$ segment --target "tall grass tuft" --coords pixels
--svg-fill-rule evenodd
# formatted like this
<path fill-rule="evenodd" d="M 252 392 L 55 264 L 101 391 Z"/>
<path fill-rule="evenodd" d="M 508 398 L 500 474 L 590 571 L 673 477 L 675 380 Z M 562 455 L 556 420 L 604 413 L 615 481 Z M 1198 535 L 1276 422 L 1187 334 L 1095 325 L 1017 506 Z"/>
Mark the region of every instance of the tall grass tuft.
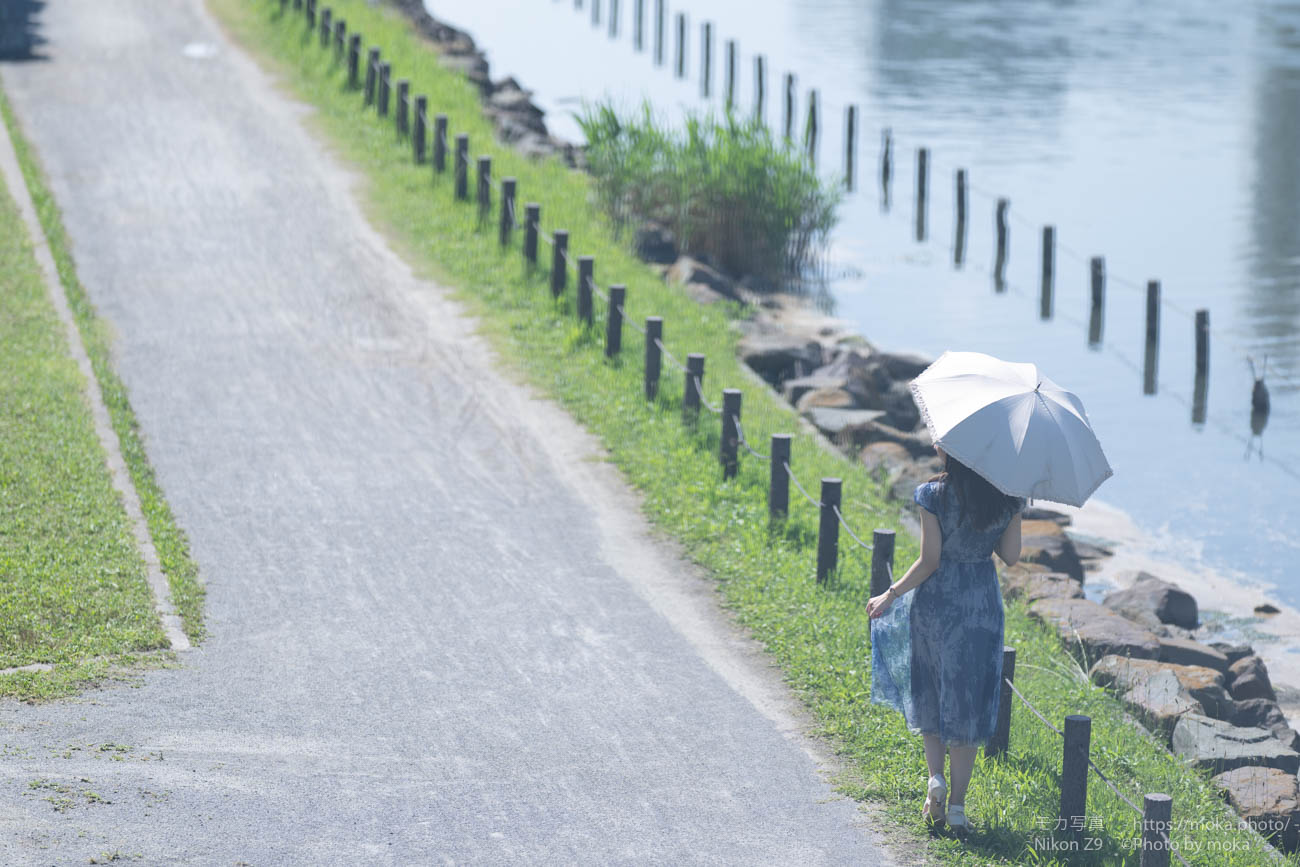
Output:
<path fill-rule="evenodd" d="M 669 127 L 644 103 L 639 112 L 622 113 L 607 101 L 586 106 L 577 118 L 588 142 L 587 159 L 601 205 L 622 228 L 630 221 L 656 221 L 672 231 L 684 252 L 707 258 L 728 273 L 744 277 L 756 289 L 775 289 L 810 272 L 820 260 L 842 196 L 839 185 L 822 180 L 801 154 L 777 144 L 763 123 L 731 114 L 689 112 L 680 128 Z"/>

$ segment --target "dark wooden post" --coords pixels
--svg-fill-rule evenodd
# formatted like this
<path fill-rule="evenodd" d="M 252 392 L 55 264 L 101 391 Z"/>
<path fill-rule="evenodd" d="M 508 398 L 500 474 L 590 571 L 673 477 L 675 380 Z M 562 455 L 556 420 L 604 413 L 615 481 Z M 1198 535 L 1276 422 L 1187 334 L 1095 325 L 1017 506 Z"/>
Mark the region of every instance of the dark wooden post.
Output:
<path fill-rule="evenodd" d="M 392 63 L 385 61 L 380 64 L 378 80 L 378 98 L 377 115 L 384 118 L 388 115 L 391 85 L 391 73 Z"/>
<path fill-rule="evenodd" d="M 1090 746 L 1091 718 L 1085 715 L 1070 715 L 1065 718 L 1059 818 L 1065 822 L 1065 827 L 1073 831 L 1079 830 L 1086 813 L 1086 800 L 1088 780 L 1088 758 Z"/>
<path fill-rule="evenodd" d="M 345 55 L 347 32 L 345 19 L 340 18 L 335 20 L 334 29 L 334 56 L 335 62 L 341 61 Z"/>
<path fill-rule="evenodd" d="M 997 718 L 994 731 L 984 749 L 984 758 L 990 758 L 1005 754 L 1009 747 L 1009 735 L 1013 694 L 1009 683 L 1014 681 L 1015 658 L 1016 652 L 1013 647 L 1004 646 L 1002 660 L 1002 680 L 999 684 L 999 702 Z"/>
<path fill-rule="evenodd" d="M 1090 346 L 1098 346 L 1102 342 L 1105 281 L 1105 266 L 1103 257 L 1097 256 L 1090 259 L 1090 285 L 1091 295 L 1088 342 Z"/>
<path fill-rule="evenodd" d="M 413 113 L 413 129 L 412 143 L 414 159 L 417 164 L 424 164 L 427 154 L 427 112 L 428 96 L 419 94 L 415 99 L 415 105 Z"/>
<path fill-rule="evenodd" d="M 893 570 L 895 543 L 895 532 L 891 530 L 875 529 L 873 534 L 870 588 L 870 595 L 874 597 L 885 592 L 893 582 Z"/>
<path fill-rule="evenodd" d="M 684 376 L 684 384 L 682 408 L 684 417 L 688 420 L 693 420 L 698 414 L 700 407 L 700 401 L 702 382 L 704 376 L 705 356 L 699 353 L 692 353 L 687 356 L 686 370 Z"/>
<path fill-rule="evenodd" d="M 808 112 L 805 130 L 805 141 L 808 159 L 811 166 L 816 167 L 817 163 L 817 148 L 819 128 L 818 92 L 815 88 L 809 91 L 809 99 Z"/>
<path fill-rule="evenodd" d="M 1009 206 L 1009 200 L 1005 198 L 1000 198 L 997 203 L 995 216 L 996 236 L 996 246 L 994 270 L 994 279 L 995 291 L 1000 292 L 1006 291 L 1005 270 L 1008 251 L 1008 228 L 1007 214 Z"/>
<path fill-rule="evenodd" d="M 484 222 L 490 214 L 491 206 L 491 156 L 479 156 L 477 160 L 477 172 L 476 197 L 479 220 Z"/>
<path fill-rule="evenodd" d="M 523 249 L 524 257 L 530 267 L 536 267 L 538 256 L 538 239 L 540 219 L 540 203 L 526 203 L 524 225 L 525 232 Z"/>
<path fill-rule="evenodd" d="M 786 73 L 784 77 L 784 100 L 783 123 L 783 136 L 787 143 L 792 142 L 793 132 L 793 125 L 795 117 L 795 76 L 791 73 Z"/>
<path fill-rule="evenodd" d="M 369 106 L 375 103 L 376 89 L 376 78 L 378 71 L 380 51 L 376 46 L 368 49 L 365 74 L 364 97 L 364 105 Z"/>
<path fill-rule="evenodd" d="M 609 307 L 606 318 L 605 355 L 611 358 L 619 354 L 621 350 L 623 311 L 626 295 L 626 286 L 622 284 L 612 284 L 609 288 Z"/>
<path fill-rule="evenodd" d="M 511 233 L 514 227 L 514 212 L 516 193 L 517 179 L 513 177 L 507 177 L 502 180 L 502 197 L 499 222 L 499 244 L 504 247 L 508 245 Z"/>
<path fill-rule="evenodd" d="M 593 27 L 599 27 L 600 23 L 600 0 L 592 0 L 591 15 L 591 22 Z"/>
<path fill-rule="evenodd" d="M 1168 795 L 1160 793 L 1153 793 L 1144 795 L 1140 859 L 1140 867 L 1169 867 L 1171 842 L 1167 837 L 1172 828 L 1172 798 Z"/>
<path fill-rule="evenodd" d="M 465 132 L 455 135 L 454 173 L 455 185 L 455 199 L 460 200 L 468 200 L 468 168 L 469 136 Z"/>
<path fill-rule="evenodd" d="M 713 36 L 712 35 L 712 23 L 707 21 L 702 24 L 701 45 L 701 97 L 706 99 L 710 96 L 711 86 L 711 57 Z"/>
<path fill-rule="evenodd" d="M 1040 311 L 1040 318 L 1045 320 L 1052 318 L 1053 308 L 1055 233 L 1055 227 L 1048 225 L 1043 227 L 1042 234 Z"/>
<path fill-rule="evenodd" d="M 737 44 L 735 40 L 726 40 L 726 55 L 725 62 L 726 66 L 725 89 L 725 107 L 729 111 L 734 107 L 736 90 L 736 76 Z"/>
<path fill-rule="evenodd" d="M 550 285 L 553 296 L 558 298 L 563 292 L 567 283 L 567 266 L 566 262 L 568 239 L 568 231 L 560 229 L 553 232 L 552 245 L 553 250 Z"/>
<path fill-rule="evenodd" d="M 1152 395 L 1157 393 L 1159 310 L 1160 283 L 1153 280 L 1148 282 L 1146 300 L 1146 334 L 1144 342 L 1143 381 L 1143 394 Z"/>
<path fill-rule="evenodd" d="M 760 124 L 764 122 L 765 112 L 765 97 L 766 63 L 763 55 L 755 55 L 755 118 Z"/>
<path fill-rule="evenodd" d="M 742 402 L 742 392 L 738 389 L 723 389 L 723 396 L 721 422 L 721 433 L 719 457 L 723 467 L 723 480 L 734 478 L 738 471 L 738 450 L 739 436 L 738 423 L 741 416 Z"/>
<path fill-rule="evenodd" d="M 446 114 L 436 114 L 434 120 L 433 143 L 433 168 L 436 173 L 444 173 L 446 165 L 446 161 L 448 118 Z"/>
<path fill-rule="evenodd" d="M 665 40 L 666 12 L 664 0 L 655 0 L 655 23 L 654 61 L 657 66 L 662 66 L 664 62 L 665 50 Z"/>
<path fill-rule="evenodd" d="M 790 460 L 792 438 L 790 434 L 772 434 L 770 440 L 770 466 L 768 503 L 770 519 L 782 519 L 788 514 L 789 492 L 789 477 L 786 467 Z"/>
<path fill-rule="evenodd" d="M 1208 393 L 1209 316 L 1208 309 L 1197 309 L 1195 313 L 1195 372 L 1192 411 L 1192 420 L 1194 424 L 1203 424 L 1206 419 L 1206 404 Z"/>
<path fill-rule="evenodd" d="M 397 106 L 396 121 L 396 128 L 399 136 L 404 137 L 409 134 L 410 126 L 409 118 L 410 114 L 410 83 L 408 79 L 398 79 L 396 101 Z"/>
<path fill-rule="evenodd" d="M 308 27 L 311 28 L 315 26 L 316 18 L 316 0 L 306 0 L 306 6 L 305 11 Z"/>
<path fill-rule="evenodd" d="M 578 261 L 577 300 L 577 316 L 587 326 L 591 326 L 593 322 L 594 256 L 579 256 Z"/>
<path fill-rule="evenodd" d="M 925 240 L 927 224 L 928 180 L 928 148 L 919 148 L 917 152 L 916 201 L 915 235 L 918 242 Z"/>
<path fill-rule="evenodd" d="M 964 261 L 967 230 L 966 226 L 967 218 L 967 171 L 963 168 L 956 171 L 956 223 L 954 243 L 954 265 L 959 268 L 963 265 Z"/>
<path fill-rule="evenodd" d="M 644 0 L 635 0 L 634 17 L 634 47 L 637 52 L 643 51 L 644 45 Z"/>
<path fill-rule="evenodd" d="M 845 184 L 847 190 L 852 191 L 855 185 L 855 159 L 856 141 L 857 107 L 851 104 L 846 108 L 845 137 Z"/>
<path fill-rule="evenodd" d="M 359 84 L 360 47 L 362 36 L 354 33 L 349 37 L 347 61 L 348 67 L 348 86 L 355 89 Z"/>
<path fill-rule="evenodd" d="M 883 211 L 888 211 L 890 202 L 890 190 L 892 174 L 892 130 L 887 127 L 882 130 L 882 137 L 880 167 L 881 202 Z"/>
<path fill-rule="evenodd" d="M 684 78 L 686 74 L 686 14 L 678 12 L 676 16 L 676 40 L 675 73 L 677 78 Z"/>
<path fill-rule="evenodd" d="M 816 571 L 816 579 L 818 583 L 825 583 L 831 574 L 836 570 L 838 559 L 838 539 L 839 523 L 835 510 L 840 506 L 841 496 L 842 480 L 838 478 L 822 478 L 821 483 Z"/>
<path fill-rule="evenodd" d="M 320 47 L 327 49 L 329 46 L 332 27 L 332 21 L 333 13 L 331 7 L 327 7 L 321 12 L 319 37 Z"/>
<path fill-rule="evenodd" d="M 608 33 L 610 38 L 615 38 L 618 36 L 619 24 L 619 0 L 610 0 L 610 5 Z"/>
<path fill-rule="evenodd" d="M 294 0 L 292 9 L 295 11 L 301 11 L 304 7 L 303 0 Z"/>
<path fill-rule="evenodd" d="M 657 397 L 659 386 L 661 363 L 661 351 L 659 347 L 662 338 L 663 328 L 663 322 L 662 317 L 654 316 L 648 316 L 645 321 L 644 376 L 644 392 L 647 401 L 653 402 Z"/>

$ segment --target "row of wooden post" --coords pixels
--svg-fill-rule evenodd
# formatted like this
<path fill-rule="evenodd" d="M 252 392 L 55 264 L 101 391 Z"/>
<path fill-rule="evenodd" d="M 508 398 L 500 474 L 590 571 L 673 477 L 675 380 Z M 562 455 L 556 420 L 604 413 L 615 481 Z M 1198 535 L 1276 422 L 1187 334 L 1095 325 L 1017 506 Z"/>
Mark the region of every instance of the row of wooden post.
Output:
<path fill-rule="evenodd" d="M 1086 806 L 1090 718 L 1074 714 L 1065 719 L 1060 814 L 1068 828 L 1080 827 Z M 825 584 L 837 570 L 842 479 L 821 478 L 815 580 Z M 414 162 L 422 165 L 427 159 L 427 95 L 416 95 L 413 110 L 409 105 L 409 80 L 398 81 L 395 126 L 399 137 L 411 137 Z M 769 517 L 777 521 L 788 515 L 792 434 L 772 434 L 769 443 Z M 1155 794 L 1145 797 L 1142 866 L 1168 867 L 1168 851 L 1161 834 L 1169 828 L 1171 802 L 1167 795 Z M 725 480 L 737 475 L 742 393 L 739 389 L 723 389 L 719 458 Z M 1003 678 L 996 729 L 984 751 L 987 758 L 1005 754 L 1009 744 L 1015 649 L 1003 649 Z M 651 315 L 645 319 L 643 391 L 648 402 L 657 399 L 662 365 L 663 318 Z M 871 545 L 870 595 L 880 595 L 894 581 L 895 532 L 876 528 Z M 387 115 L 392 65 L 381 61 L 379 48 L 369 48 L 362 106 L 375 105 L 378 117 Z M 604 351 L 608 358 L 621 353 L 626 285 L 609 286 Z M 704 377 L 705 355 L 688 354 L 683 386 L 682 412 L 689 421 L 697 420 L 702 402 L 700 387 Z M 577 258 L 577 315 L 588 326 L 594 325 L 595 259 L 591 255 Z M 552 257 L 549 283 L 553 297 L 561 297 L 567 285 L 568 231 L 559 228 L 552 233 Z M 514 227 L 517 178 L 502 178 L 498 236 L 500 246 L 508 246 Z M 523 254 L 528 267 L 537 268 L 541 205 L 525 203 Z M 468 199 L 469 136 L 462 133 L 455 136 L 454 188 L 456 200 Z M 491 157 L 483 155 L 477 158 L 476 198 L 482 223 L 491 215 Z M 328 47 L 332 26 L 336 59 L 343 58 L 347 22 L 333 19 L 328 7 L 320 15 L 321 47 Z M 445 172 L 447 116 L 439 113 L 434 119 L 432 162 L 435 173 Z M 361 35 L 353 33 L 346 43 L 349 86 L 357 87 Z M 1100 259 L 1093 259 L 1094 299 L 1098 298 L 1098 275 L 1103 267 Z M 305 0 L 309 26 L 316 26 L 315 0 Z M 1201 347 L 1201 321 L 1198 315 L 1198 355 Z M 964 219 L 964 193 L 958 213 Z M 1000 222 L 1006 208 L 999 202 Z M 957 182 L 964 190 L 964 171 Z"/>

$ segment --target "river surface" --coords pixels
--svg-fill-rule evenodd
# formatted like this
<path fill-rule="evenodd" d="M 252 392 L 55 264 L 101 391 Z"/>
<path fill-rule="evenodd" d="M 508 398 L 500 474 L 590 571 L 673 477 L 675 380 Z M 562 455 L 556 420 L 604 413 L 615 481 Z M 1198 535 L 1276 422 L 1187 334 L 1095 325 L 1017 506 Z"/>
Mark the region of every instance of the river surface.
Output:
<path fill-rule="evenodd" d="M 891 0 L 698 0 L 666 6 L 664 62 L 654 63 L 654 1 L 645 2 L 645 50 L 633 46 L 634 2 L 619 2 L 617 34 L 611 34 L 611 0 L 601 1 L 595 25 L 591 0 L 441 0 L 431 12 L 473 34 L 491 62 L 494 80 L 510 74 L 534 92 L 554 135 L 581 141 L 573 113 L 582 101 L 609 96 L 630 106 L 648 98 L 669 121 L 688 107 L 720 105 L 727 39 L 738 43 L 736 104 L 748 112 L 755 105 L 755 55 L 767 61 L 765 117 L 776 127 L 782 123 L 781 82 L 787 71 L 797 75 L 796 113 L 802 128 L 810 88 L 817 88 L 822 115 L 817 164 L 826 175 L 843 173 L 845 109 L 858 106 L 857 185 L 844 203 L 831 248 L 833 308 L 878 346 L 936 355 L 949 348 L 983 351 L 1015 361 L 1035 361 L 1048 376 L 1081 396 L 1116 473 L 1095 497 L 1129 514 L 1153 552 L 1240 583 L 1270 587 L 1278 600 L 1300 606 L 1300 116 L 1300 4 L 1292 2 L 1072 2 Z M 1143 393 L 1145 285 L 1160 279 L 1162 300 L 1156 394 Z M 1194 422 L 1194 310 L 1209 310 L 1210 364 L 1204 422 Z M 1100 342 L 1089 342 L 1089 257 L 1105 255 L 1108 285 Z M 1055 295 L 1050 319 L 1040 311 L 1040 232 L 1050 222 L 1057 232 Z M 995 200 L 1010 199 L 1010 250 L 1004 292 L 992 280 Z M 954 261 L 954 172 L 961 166 L 970 177 L 969 234 L 961 268 Z M 1265 354 L 1272 407 L 1261 434 L 1252 433 L 1250 355 L 1259 366 Z M 926 241 L 916 241 L 915 150 L 931 152 Z M 894 158 L 890 208 L 885 209 L 879 179 L 881 130 L 892 129 Z M 712 97 L 701 98 L 701 23 L 713 23 Z M 686 76 L 676 77 L 675 15 L 687 14 Z"/>

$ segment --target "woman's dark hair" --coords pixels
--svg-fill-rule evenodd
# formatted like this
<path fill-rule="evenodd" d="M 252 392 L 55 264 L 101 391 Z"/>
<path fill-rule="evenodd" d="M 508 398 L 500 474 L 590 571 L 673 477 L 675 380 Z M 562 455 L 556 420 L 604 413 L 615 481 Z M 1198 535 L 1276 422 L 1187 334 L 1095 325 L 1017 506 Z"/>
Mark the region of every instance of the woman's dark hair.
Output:
<path fill-rule="evenodd" d="M 932 477 L 931 481 L 944 481 L 945 496 L 956 496 L 960 515 L 969 519 L 977 530 L 984 530 L 1009 513 L 1017 512 L 1022 503 L 1020 498 L 1007 495 L 995 488 L 991 483 L 949 454 L 945 452 L 945 468 L 943 472 Z"/>

